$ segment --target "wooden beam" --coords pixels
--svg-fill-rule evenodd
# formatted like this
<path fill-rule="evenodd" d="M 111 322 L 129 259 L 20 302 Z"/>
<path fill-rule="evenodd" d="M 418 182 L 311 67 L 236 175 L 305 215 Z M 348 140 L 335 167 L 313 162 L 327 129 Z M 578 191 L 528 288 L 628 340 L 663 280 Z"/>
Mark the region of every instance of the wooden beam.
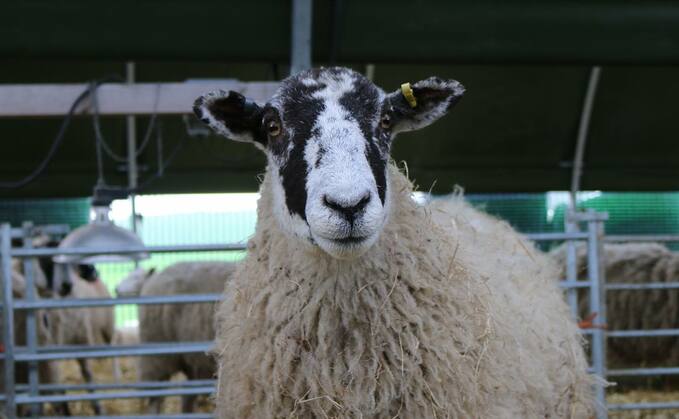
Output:
<path fill-rule="evenodd" d="M 151 115 L 186 114 L 191 113 L 194 100 L 199 96 L 207 92 L 220 89 L 237 91 L 259 103 L 264 103 L 271 98 L 278 86 L 278 82 L 241 82 L 233 80 L 199 80 L 179 83 L 167 83 L 105 84 L 98 88 L 99 114 L 104 115 Z M 77 97 L 88 88 L 88 84 L 0 84 L 0 118 L 62 116 L 66 114 Z M 77 110 L 77 114 L 88 114 L 92 112 L 91 101 L 87 98 Z"/>

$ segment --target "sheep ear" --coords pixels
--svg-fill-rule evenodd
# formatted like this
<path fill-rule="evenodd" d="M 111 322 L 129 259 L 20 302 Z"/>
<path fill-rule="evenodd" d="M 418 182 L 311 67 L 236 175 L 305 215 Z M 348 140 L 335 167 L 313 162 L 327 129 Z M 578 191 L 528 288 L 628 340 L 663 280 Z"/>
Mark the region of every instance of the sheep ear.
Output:
<path fill-rule="evenodd" d="M 88 264 L 78 264 L 77 267 L 78 276 L 83 279 L 89 282 L 94 282 L 99 278 L 99 274 L 94 265 Z"/>
<path fill-rule="evenodd" d="M 199 97 L 194 103 L 193 110 L 197 117 L 212 128 L 215 132 L 235 141 L 250 142 L 260 146 L 265 144 L 267 138 L 263 134 L 261 124 L 263 110 L 257 104 L 235 91 L 227 92 L 220 90 Z"/>
<path fill-rule="evenodd" d="M 391 111 L 393 116 L 392 123 L 392 132 L 395 133 L 416 130 L 428 126 L 449 112 L 461 98 L 465 91 L 464 85 L 455 80 L 445 80 L 435 77 L 431 77 L 413 84 L 405 83 L 397 90 L 388 95 L 386 100 L 387 109 Z"/>

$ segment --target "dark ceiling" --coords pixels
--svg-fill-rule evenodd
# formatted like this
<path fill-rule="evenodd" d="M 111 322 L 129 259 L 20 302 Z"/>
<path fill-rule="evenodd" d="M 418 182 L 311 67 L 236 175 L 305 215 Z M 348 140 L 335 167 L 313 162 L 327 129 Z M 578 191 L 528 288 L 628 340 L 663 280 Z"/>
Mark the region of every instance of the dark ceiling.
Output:
<path fill-rule="evenodd" d="M 593 112 L 582 185 L 583 189 L 616 190 L 679 190 L 679 140 L 677 136 L 679 85 L 679 3 L 667 1 L 425 1 L 316 1 L 314 17 L 314 59 L 317 64 L 340 63 L 364 72 L 366 63 L 375 63 L 375 82 L 389 91 L 403 83 L 434 75 L 461 80 L 468 92 L 452 114 L 428 129 L 398 137 L 393 158 L 406 161 L 412 176 L 424 190 L 436 180 L 435 192 L 447 192 L 457 183 L 470 192 L 520 192 L 568 189 L 578 123 L 591 64 L 601 64 L 603 69 Z M 289 52 L 290 10 L 289 1 L 120 1 L 114 2 L 25 0 L 3 4 L 0 31 L 0 83 L 46 83 L 83 82 L 114 73 L 123 74 L 125 60 L 136 60 L 139 81 L 180 81 L 193 78 L 236 78 L 247 81 L 272 80 L 285 74 Z M 210 192 L 255 190 L 265 161 L 255 148 L 214 137 L 190 139 L 180 117 L 162 117 L 163 154 L 167 157 L 178 143 L 185 143 L 162 177 L 149 185 L 144 192 Z M 88 196 L 95 181 L 95 157 L 91 119 L 77 118 L 67 133 L 65 141 L 43 176 L 23 189 L 0 192 L 0 197 L 51 196 Z M 43 158 L 61 122 L 57 119 L 1 119 L 0 183 L 24 177 Z M 106 118 L 103 122 L 104 135 L 118 153 L 126 154 L 124 118 Z M 154 140 L 141 156 L 142 182 L 157 171 L 158 149 Z M 106 161 L 108 182 L 124 184 L 126 180 L 123 164 Z M 148 119 L 140 118 L 138 137 L 143 137 Z"/>

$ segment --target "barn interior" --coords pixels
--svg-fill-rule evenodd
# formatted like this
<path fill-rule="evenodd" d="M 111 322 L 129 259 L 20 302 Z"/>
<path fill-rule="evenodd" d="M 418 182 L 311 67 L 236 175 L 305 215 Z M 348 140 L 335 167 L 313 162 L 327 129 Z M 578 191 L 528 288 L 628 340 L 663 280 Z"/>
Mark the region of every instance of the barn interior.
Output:
<path fill-rule="evenodd" d="M 372 1 L 324 0 L 200 2 L 50 2 L 30 0 L 3 4 L 0 31 L 0 136 L 5 146 L 0 154 L 0 222 L 10 224 L 18 237 L 38 226 L 67 226 L 57 237 L 90 223 L 93 192 L 96 184 L 117 188 L 109 213 L 116 224 L 137 234 L 146 246 L 184 246 L 180 253 L 168 249 L 140 263 L 142 267 L 160 269 L 182 260 L 241 260 L 245 252 L 243 245 L 254 230 L 257 193 L 266 158 L 257 148 L 212 134 L 191 112 L 191 102 L 180 102 L 180 91 L 201 91 L 201 86 L 238 85 L 265 95 L 288 75 L 309 66 L 346 66 L 365 75 L 387 92 L 432 75 L 459 80 L 466 86 L 465 96 L 448 117 L 426 129 L 400 135 L 393 148 L 392 159 L 404 165 L 425 200 L 460 192 L 474 205 L 509 222 L 517 230 L 537 239 L 541 250 L 553 249 L 567 237 L 546 235 L 598 231 L 600 242 L 659 242 L 671 251 L 679 244 L 679 143 L 676 139 L 679 50 L 679 4 L 665 1 L 629 2 L 610 0 L 596 3 L 570 0 L 530 1 Z M 678 365 L 646 360 L 617 376 L 607 376 L 605 363 L 594 370 L 623 385 L 606 389 L 609 411 L 599 417 L 673 417 L 679 413 Z M 97 263 L 97 268 L 110 291 L 139 264 L 129 260 L 123 263 Z M 675 306 L 679 278 L 669 278 L 662 291 L 637 290 L 649 301 Z M 140 414 L 139 400 L 130 397 L 104 405 L 108 415 Z M 137 305 L 127 304 L 115 308 L 116 328 L 137 327 Z M 586 335 L 591 348 L 608 340 L 625 340 L 624 334 L 595 327 Z M 666 321 L 650 339 L 678 342 L 679 326 Z M 74 395 L 78 408 L 89 415 L 89 405 Z M 81 384 L 70 363 L 70 385 Z M 175 400 L 164 412 L 176 415 L 179 403 Z M 126 367 L 127 379 L 133 380 L 133 368 Z M 191 394 L 186 388 L 171 395 Z M 590 215 L 577 218 L 574 211 Z"/>

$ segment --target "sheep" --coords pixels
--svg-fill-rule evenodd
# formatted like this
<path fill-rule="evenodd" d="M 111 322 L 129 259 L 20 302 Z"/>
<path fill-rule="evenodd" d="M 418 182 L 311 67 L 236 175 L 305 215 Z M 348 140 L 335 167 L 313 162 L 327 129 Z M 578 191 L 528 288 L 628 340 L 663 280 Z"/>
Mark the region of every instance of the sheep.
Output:
<path fill-rule="evenodd" d="M 139 330 L 137 326 L 126 326 L 120 327 L 115 329 L 113 340 L 113 344 L 118 345 L 135 345 L 140 343 L 139 336 Z"/>
<path fill-rule="evenodd" d="M 138 326 L 123 326 L 115 329 L 112 341 L 112 345 L 138 345 L 140 342 Z M 120 363 L 120 357 L 113 357 L 113 370 L 114 380 L 118 383 L 122 381 L 122 369 Z"/>
<path fill-rule="evenodd" d="M 136 270 L 116 288 L 118 296 L 194 294 L 222 293 L 226 282 L 231 277 L 236 265 L 228 262 L 181 262 L 170 266 L 157 273 Z M 174 342 L 213 341 L 215 336 L 213 323 L 215 307 L 214 303 L 196 303 L 190 304 L 139 305 L 139 329 L 140 341 L 144 343 L 157 342 Z M 145 357 L 139 366 L 141 381 L 152 381 L 169 380 L 174 373 L 183 372 L 188 379 L 210 379 L 214 377 L 216 369 L 215 361 L 211 356 L 200 353 Z M 185 413 L 193 411 L 196 396 L 183 396 L 181 410 Z M 153 398 L 149 404 L 149 413 L 160 413 L 162 398 Z"/>
<path fill-rule="evenodd" d="M 236 92 L 214 92 L 198 98 L 193 107 L 197 117 L 217 132 L 233 140 L 250 142 L 266 153 L 268 165 L 260 187 L 256 228 L 245 258 L 226 287 L 217 313 L 215 354 L 218 360 L 217 418 L 393 418 L 480 417 L 487 418 L 542 417 L 588 417 L 594 410 L 592 390 L 597 380 L 588 373 L 580 334 L 556 283 L 556 267 L 506 224 L 453 201 L 423 208 L 412 199 L 413 185 L 388 158 L 394 134 L 424 127 L 447 113 L 465 92 L 458 81 L 430 78 L 386 94 L 359 73 L 341 67 L 308 70 L 284 80 L 273 98 L 262 107 Z"/>
<path fill-rule="evenodd" d="M 155 273 L 155 268 L 147 269 L 140 267 L 134 270 L 126 277 L 122 281 L 117 284 L 115 289 L 117 297 L 128 297 L 139 296 L 142 288 L 146 280 Z"/>
<path fill-rule="evenodd" d="M 33 259 L 33 270 L 37 287 L 40 295 L 47 298 L 112 298 L 93 265 L 85 264 L 56 264 L 50 256 Z M 48 315 L 50 331 L 54 343 L 62 345 L 86 345 L 111 344 L 114 328 L 114 308 L 108 307 L 61 309 L 51 310 Z M 59 243 L 47 236 L 42 235 L 33 239 L 33 247 L 56 247 Z M 91 383 L 93 379 L 87 360 L 80 357 L 77 361 L 83 378 L 86 382 Z M 23 264 L 18 261 L 13 261 L 13 266 L 19 274 L 23 274 Z M 96 414 L 101 414 L 101 408 L 98 401 L 92 401 L 92 408 Z"/>
<path fill-rule="evenodd" d="M 57 344 L 64 345 L 111 345 L 114 332 L 114 311 L 112 306 L 104 306 L 102 307 L 58 309 L 52 310 L 50 326 L 53 337 Z M 111 298 L 109 291 L 92 265 L 69 265 L 61 266 L 57 265 L 53 269 L 55 279 L 61 276 L 69 277 L 67 282 L 72 283 L 69 293 L 63 297 L 70 298 Z M 77 361 L 84 381 L 90 384 L 93 380 L 93 376 L 89 367 L 89 360 L 80 357 Z M 96 415 L 101 414 L 101 408 L 98 401 L 92 401 L 91 406 Z M 57 280 L 62 283 L 67 281 Z"/>
<path fill-rule="evenodd" d="M 37 343 L 42 346 L 54 343 L 49 328 L 50 317 L 46 311 L 35 310 Z M 13 263 L 11 272 L 12 290 L 12 296 L 14 300 L 26 298 L 26 280 L 23 274 L 19 263 Z M 26 328 L 27 324 L 27 311 L 17 310 L 14 313 L 14 328 L 15 338 L 14 342 L 16 346 L 25 346 L 27 342 Z M 52 362 L 38 362 L 38 375 L 40 384 L 55 383 L 59 381 L 59 374 L 56 365 Z M 15 363 L 15 383 L 28 384 L 28 365 L 23 362 Z M 70 414 L 68 407 L 65 403 L 54 405 L 55 412 L 66 415 Z M 37 268 L 35 274 L 35 287 L 45 286 L 44 277 Z M 28 415 L 28 406 L 20 406 L 19 411 L 20 415 Z M 4 376 L 4 361 L 0 361 L 0 375 Z M 4 353 L 4 337 L 0 333 L 0 344 Z M 4 393 L 4 378 L 0 383 L 0 393 Z"/>
<path fill-rule="evenodd" d="M 611 284 L 620 283 L 641 284 L 651 282 L 665 283 L 679 281 L 679 253 L 671 251 L 660 243 L 641 243 L 604 244 L 602 258 L 606 282 Z M 611 330 L 668 329 L 679 328 L 679 290 L 666 290 L 657 289 L 648 291 L 634 290 L 609 290 L 606 295 L 607 315 L 607 328 Z M 676 365 L 679 361 L 679 339 L 674 337 L 608 339 L 609 362 L 611 367 L 662 365 Z M 587 275 L 587 249 L 584 243 L 577 243 L 576 248 L 577 276 L 584 279 Z M 561 278 L 565 277 L 566 267 L 566 246 L 562 245 L 549 253 L 561 266 Z M 582 293 L 579 302 L 579 315 L 584 318 L 589 315 L 589 297 Z"/>

